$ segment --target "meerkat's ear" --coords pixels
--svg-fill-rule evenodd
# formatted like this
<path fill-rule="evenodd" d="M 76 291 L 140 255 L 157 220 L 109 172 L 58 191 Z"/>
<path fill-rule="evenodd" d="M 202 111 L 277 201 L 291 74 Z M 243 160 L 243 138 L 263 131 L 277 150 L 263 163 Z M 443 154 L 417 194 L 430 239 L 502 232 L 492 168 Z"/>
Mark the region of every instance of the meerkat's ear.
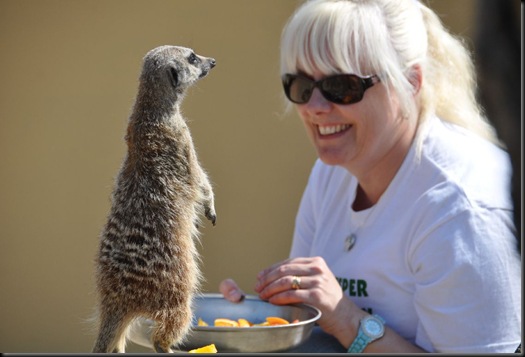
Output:
<path fill-rule="evenodd" d="M 172 67 L 170 67 L 167 71 L 168 76 L 170 79 L 171 83 L 175 89 L 177 86 L 179 81 L 178 77 L 178 73 L 176 69 Z"/>

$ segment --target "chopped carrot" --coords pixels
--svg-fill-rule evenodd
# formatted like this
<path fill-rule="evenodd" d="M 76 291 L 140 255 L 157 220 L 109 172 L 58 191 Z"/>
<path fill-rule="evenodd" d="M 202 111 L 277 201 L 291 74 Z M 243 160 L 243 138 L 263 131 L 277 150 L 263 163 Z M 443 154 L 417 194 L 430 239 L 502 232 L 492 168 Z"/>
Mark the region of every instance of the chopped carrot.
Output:
<path fill-rule="evenodd" d="M 253 326 L 270 326 L 270 323 L 267 321 L 265 321 L 261 323 L 253 324 Z"/>
<path fill-rule="evenodd" d="M 268 316 L 264 322 L 258 323 L 254 323 L 248 320 L 243 318 L 239 318 L 236 320 L 225 318 L 218 318 L 214 320 L 214 327 L 240 327 L 263 326 L 271 326 L 286 325 L 291 323 L 283 318 L 274 316 Z M 209 326 L 207 322 L 203 320 L 199 317 L 197 322 L 197 326 Z M 300 322 L 299 319 L 293 319 L 292 323 L 296 323 Z"/>
<path fill-rule="evenodd" d="M 284 325 L 289 324 L 289 321 L 280 317 L 268 316 L 270 317 L 266 317 L 266 321 L 271 325 Z"/>
<path fill-rule="evenodd" d="M 209 344 L 211 345 L 208 345 L 188 351 L 190 353 L 216 353 L 218 352 L 215 345 L 213 344 Z"/>
<path fill-rule="evenodd" d="M 252 326 L 252 323 L 247 320 L 243 318 L 240 318 L 237 320 L 239 327 L 248 327 Z"/>
<path fill-rule="evenodd" d="M 233 327 L 239 327 L 239 323 L 237 321 L 229 319 L 223 318 L 218 318 L 214 320 L 214 326 Z"/>

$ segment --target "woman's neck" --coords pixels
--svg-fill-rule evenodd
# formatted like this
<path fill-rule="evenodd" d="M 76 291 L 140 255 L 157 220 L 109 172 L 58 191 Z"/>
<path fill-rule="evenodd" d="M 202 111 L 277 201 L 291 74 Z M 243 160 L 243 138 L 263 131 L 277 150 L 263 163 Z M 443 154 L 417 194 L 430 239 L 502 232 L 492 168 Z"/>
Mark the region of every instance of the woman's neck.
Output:
<path fill-rule="evenodd" d="M 372 207 L 377 203 L 388 187 L 396 175 L 412 145 L 415 135 L 415 130 L 402 136 L 396 144 L 384 155 L 376 162 L 365 169 L 359 170 L 352 170 L 347 168 L 357 178 L 359 182 L 354 202 L 352 206 L 355 211 L 363 210 Z"/>

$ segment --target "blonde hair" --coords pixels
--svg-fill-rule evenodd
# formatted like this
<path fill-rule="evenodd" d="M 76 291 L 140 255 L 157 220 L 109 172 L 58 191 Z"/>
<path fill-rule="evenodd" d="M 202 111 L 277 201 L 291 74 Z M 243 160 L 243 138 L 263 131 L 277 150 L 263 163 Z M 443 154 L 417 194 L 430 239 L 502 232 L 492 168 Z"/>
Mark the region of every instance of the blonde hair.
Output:
<path fill-rule="evenodd" d="M 499 144 L 493 127 L 488 123 L 476 98 L 475 70 L 468 51 L 461 41 L 446 30 L 435 13 L 417 0 L 309 0 L 297 9 L 284 28 L 281 39 L 281 74 L 302 71 L 309 73 L 317 71 L 327 75 L 337 73 L 352 73 L 362 75 L 378 74 L 388 90 L 393 90 L 399 98 L 402 110 L 406 113 L 414 109 L 413 88 L 409 80 L 414 65 L 420 65 L 423 77 L 420 93 L 420 111 L 418 119 L 420 127 L 428 114 L 434 113 L 443 120 L 462 126 L 495 143 Z"/>

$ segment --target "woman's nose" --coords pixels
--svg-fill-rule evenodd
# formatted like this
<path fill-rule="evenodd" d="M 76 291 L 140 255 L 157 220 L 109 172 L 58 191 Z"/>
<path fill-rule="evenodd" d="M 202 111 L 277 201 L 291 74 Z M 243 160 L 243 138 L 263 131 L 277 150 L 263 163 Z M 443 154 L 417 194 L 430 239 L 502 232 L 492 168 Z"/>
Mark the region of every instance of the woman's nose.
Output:
<path fill-rule="evenodd" d="M 315 87 L 309 100 L 305 105 L 307 110 L 313 114 L 325 113 L 331 110 L 333 104 L 326 99 L 322 94 L 318 88 Z"/>

